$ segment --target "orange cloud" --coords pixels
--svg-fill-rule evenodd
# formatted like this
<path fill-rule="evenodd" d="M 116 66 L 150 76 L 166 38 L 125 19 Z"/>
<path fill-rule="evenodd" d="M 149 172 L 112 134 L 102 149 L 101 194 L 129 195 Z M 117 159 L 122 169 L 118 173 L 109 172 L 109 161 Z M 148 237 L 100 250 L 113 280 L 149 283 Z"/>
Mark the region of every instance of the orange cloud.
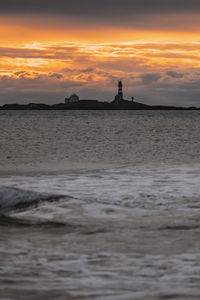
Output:
<path fill-rule="evenodd" d="M 117 71 L 129 72 L 131 66 L 133 72 L 139 68 L 144 70 L 145 69 L 153 68 L 155 69 L 166 68 L 170 66 L 175 66 L 178 68 L 199 68 L 200 42 L 192 43 L 164 43 L 160 42 L 152 43 L 139 42 L 119 43 L 101 43 L 97 44 L 91 43 L 71 43 L 73 42 L 65 43 L 47 42 L 49 43 L 34 43 L 26 44 L 20 47 L 0 47 L 0 67 L 5 71 L 10 71 L 11 69 L 15 72 L 24 69 L 31 71 L 50 72 L 62 71 L 63 70 L 69 68 L 70 70 L 98 68 L 106 69 L 112 71 Z"/>
<path fill-rule="evenodd" d="M 197 88 L 200 75 L 200 44 L 198 31 L 194 32 L 144 29 L 102 27 L 88 28 L 87 24 L 82 28 L 70 25 L 69 28 L 49 27 L 44 24 L 40 29 L 31 22 L 23 23 L 25 19 L 20 22 L 14 18 L 5 20 L 1 18 L 0 27 L 1 40 L 0 49 L 0 86 L 2 91 L 12 90 L 33 92 L 60 91 L 65 95 L 74 91 L 92 91 L 94 98 L 98 90 L 103 89 L 107 92 L 112 91 L 118 79 L 125 80 L 128 94 L 133 89 L 141 94 L 147 85 L 146 91 L 152 88 L 156 91 L 165 89 L 172 90 L 172 87 L 178 91 L 190 87 Z"/>

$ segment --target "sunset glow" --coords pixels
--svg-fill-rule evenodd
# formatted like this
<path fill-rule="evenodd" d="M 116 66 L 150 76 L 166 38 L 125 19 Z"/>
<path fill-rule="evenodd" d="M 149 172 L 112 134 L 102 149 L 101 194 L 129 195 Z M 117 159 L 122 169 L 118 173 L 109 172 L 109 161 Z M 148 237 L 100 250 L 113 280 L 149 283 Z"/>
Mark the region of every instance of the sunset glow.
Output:
<path fill-rule="evenodd" d="M 141 26 L 133 26 L 126 24 L 120 27 L 119 24 L 100 24 L 94 22 L 94 26 L 86 22 L 65 20 L 62 16 L 59 23 L 57 17 L 45 16 L 38 15 L 36 21 L 32 15 L 19 16 L 15 15 L 1 16 L 0 29 L 1 38 L 0 53 L 0 73 L 1 101 L 12 101 L 14 97 L 14 90 L 26 102 L 23 92 L 29 92 L 29 99 L 35 99 L 35 93 L 41 92 L 39 101 L 44 99 L 45 95 L 51 92 L 56 101 L 73 92 L 79 93 L 90 98 L 98 97 L 102 100 L 111 100 L 118 79 L 124 80 L 126 88 L 127 98 L 132 95 L 141 96 L 147 101 L 153 102 L 152 95 L 157 93 L 156 97 L 160 97 L 160 91 L 163 90 L 163 97 L 167 100 L 167 91 L 174 92 L 175 96 L 179 90 L 181 96 L 189 90 L 196 91 L 200 89 L 200 48 L 199 29 L 196 18 L 194 13 L 192 26 L 186 28 L 166 26 L 166 16 L 162 20 L 157 17 L 156 22 L 160 24 L 160 27 L 152 25 L 148 28 L 145 23 Z M 192 19 L 192 14 L 187 14 L 186 19 Z M 171 15 L 171 22 L 175 22 L 175 16 Z M 151 96 L 147 99 L 147 94 Z"/>

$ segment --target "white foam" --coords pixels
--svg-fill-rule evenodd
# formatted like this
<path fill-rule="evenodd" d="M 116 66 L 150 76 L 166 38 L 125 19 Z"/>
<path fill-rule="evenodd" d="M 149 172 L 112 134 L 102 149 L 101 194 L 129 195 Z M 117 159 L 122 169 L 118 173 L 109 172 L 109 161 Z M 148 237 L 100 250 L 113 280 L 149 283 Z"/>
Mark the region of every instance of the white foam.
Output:
<path fill-rule="evenodd" d="M 158 210 L 165 209 L 185 209 L 188 205 L 188 199 L 199 198 L 200 194 L 200 170 L 199 166 L 177 166 L 164 169 L 158 169 L 158 168 L 143 170 L 114 169 L 93 171 L 89 172 L 71 172 L 61 175 L 57 175 L 34 177 L 30 177 L 16 176 L 8 178 L 2 178 L 0 182 L 14 188 L 19 186 L 23 189 L 33 191 L 28 193 L 15 190 L 10 190 L 8 196 L 4 195 L 8 192 L 8 188 L 2 190 L 3 200 L 4 205 L 9 202 L 31 201 L 42 196 L 38 193 L 47 194 L 67 195 L 88 203 L 99 203 L 103 204 L 145 209 L 149 210 L 154 209 Z"/>

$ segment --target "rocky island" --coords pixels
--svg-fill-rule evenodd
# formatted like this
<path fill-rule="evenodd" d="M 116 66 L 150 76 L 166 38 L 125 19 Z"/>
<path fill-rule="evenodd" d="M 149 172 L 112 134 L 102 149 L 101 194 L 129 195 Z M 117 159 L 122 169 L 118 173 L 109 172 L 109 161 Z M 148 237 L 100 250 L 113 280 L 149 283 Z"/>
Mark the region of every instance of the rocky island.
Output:
<path fill-rule="evenodd" d="M 132 101 L 124 99 L 123 94 L 122 83 L 120 80 L 118 83 L 118 93 L 113 101 L 109 102 L 104 102 L 96 100 L 80 100 L 76 94 L 71 95 L 69 98 L 65 98 L 65 103 L 59 103 L 51 105 L 39 103 L 19 104 L 7 104 L 0 106 L 0 110 L 200 110 L 199 108 L 193 106 L 189 107 L 166 106 L 158 105 L 149 105 L 138 102 L 135 101 L 133 96 L 131 100 Z"/>

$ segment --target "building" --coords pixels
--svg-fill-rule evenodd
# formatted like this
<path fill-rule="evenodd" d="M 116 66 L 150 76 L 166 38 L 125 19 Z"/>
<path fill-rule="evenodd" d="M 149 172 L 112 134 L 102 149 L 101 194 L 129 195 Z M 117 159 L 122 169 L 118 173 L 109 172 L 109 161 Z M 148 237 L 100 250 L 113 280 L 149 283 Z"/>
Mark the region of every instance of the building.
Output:
<path fill-rule="evenodd" d="M 121 98 L 119 94 L 118 94 L 114 97 L 116 98 L 112 101 L 115 103 L 120 103 L 121 102 Z"/>
<path fill-rule="evenodd" d="M 79 97 L 75 94 L 71 95 L 69 98 L 65 98 L 65 104 L 78 102 L 79 101 Z"/>
<path fill-rule="evenodd" d="M 118 84 L 118 94 L 120 97 L 121 101 L 123 101 L 123 88 L 122 81 L 119 81 Z"/>
<path fill-rule="evenodd" d="M 114 101 L 113 99 L 113 103 L 119 103 L 123 101 L 124 101 L 123 96 L 123 88 L 122 81 L 119 81 L 118 84 L 118 94 L 116 95 Z"/>

